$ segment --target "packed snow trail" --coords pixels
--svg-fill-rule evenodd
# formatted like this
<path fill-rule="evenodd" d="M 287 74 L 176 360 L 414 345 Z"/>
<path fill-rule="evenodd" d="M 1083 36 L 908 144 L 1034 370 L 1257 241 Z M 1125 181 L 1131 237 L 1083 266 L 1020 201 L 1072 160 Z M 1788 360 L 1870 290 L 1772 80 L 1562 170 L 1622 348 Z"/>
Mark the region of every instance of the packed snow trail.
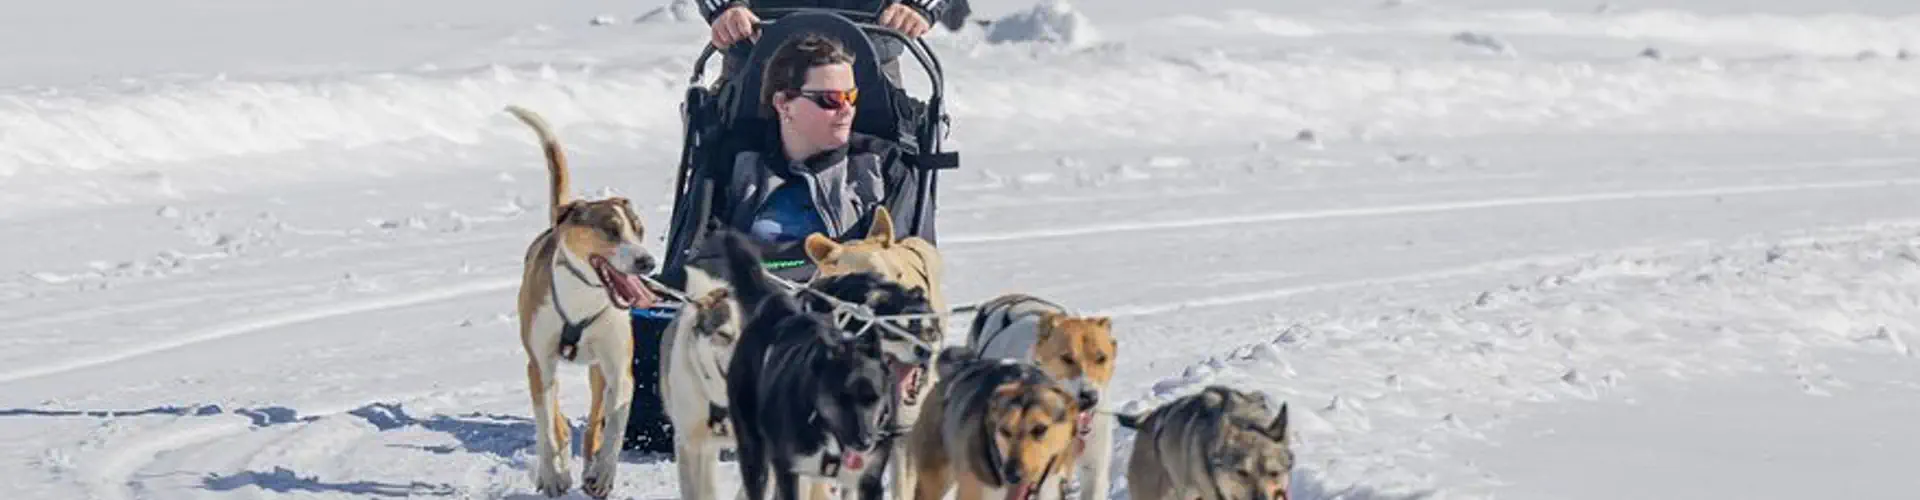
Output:
<path fill-rule="evenodd" d="M 1920 129 L 1920 65 L 1898 55 L 1920 32 L 1909 4 L 1851 0 L 1852 14 L 1720 0 L 1657 0 L 1651 10 L 1485 0 L 1336 7 L 1296 0 L 1201 0 L 1194 2 L 1082 2 L 1051 19 L 1091 27 L 1056 43 L 987 43 L 981 30 L 933 37 L 947 66 L 962 169 L 942 178 L 940 219 L 949 299 L 962 303 L 1018 290 L 1116 317 L 1121 349 L 1114 404 L 1138 406 L 1217 382 L 1266 391 L 1292 404 L 1300 441 L 1296 499 L 1567 497 L 1551 445 L 1586 446 L 1588 477 L 1623 477 L 1632 452 L 1674 457 L 1655 436 L 1680 416 L 1609 423 L 1646 449 L 1607 448 L 1584 438 L 1614 406 L 1645 400 L 1667 415 L 1817 404 L 1858 429 L 1795 426 L 1797 441 L 1894 465 L 1920 461 L 1909 449 L 1873 443 L 1920 443 L 1898 410 L 1920 404 L 1920 385 L 1910 384 L 1920 305 Z M 0 21 L 0 36 L 72 42 L 68 51 L 0 50 L 0 173 L 0 274 L 0 441 L 0 497 L 129 499 L 420 496 L 535 498 L 527 473 L 532 434 L 511 304 L 524 245 L 540 228 L 546 176 L 531 134 L 498 110 L 511 102 L 541 110 L 561 130 L 582 196 L 631 196 L 655 245 L 663 237 L 680 126 L 674 113 L 702 26 L 621 13 L 636 7 L 600 0 L 552 7 L 432 0 L 370 17 L 331 7 L 123 4 L 125 17 L 75 24 L 86 2 L 38 5 Z M 1675 459 L 1634 487 L 1582 484 L 1580 493 L 1603 499 L 1682 491 L 1753 498 L 1848 483 L 1850 498 L 1902 498 L 1916 486 L 1879 469 L 1807 462 L 1770 492 L 1723 484 L 1729 470 L 1779 470 L 1730 455 L 1711 462 Z M 615 490 L 621 498 L 671 498 L 678 491 L 670 462 L 630 455 Z M 563 369 L 562 406 L 577 426 L 586 409 L 584 371 Z M 1040 11 L 1028 0 L 978 0 L 976 10 L 992 18 Z M 81 46 L 151 33 L 134 19 L 203 37 Z M 1740 443 L 1702 437 L 1672 445 L 1741 451 Z"/>

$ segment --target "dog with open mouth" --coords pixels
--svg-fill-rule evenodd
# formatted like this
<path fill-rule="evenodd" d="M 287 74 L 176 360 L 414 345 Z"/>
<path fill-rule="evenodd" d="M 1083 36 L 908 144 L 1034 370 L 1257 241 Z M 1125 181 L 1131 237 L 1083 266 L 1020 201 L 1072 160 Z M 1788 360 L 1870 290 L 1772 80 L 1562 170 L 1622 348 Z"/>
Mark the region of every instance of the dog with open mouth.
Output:
<path fill-rule="evenodd" d="M 1076 466 L 1066 482 L 1077 487 L 1082 500 L 1105 500 L 1109 494 L 1115 423 L 1111 415 L 1096 411 L 1114 375 L 1118 352 L 1110 317 L 1076 314 L 1057 303 L 1027 294 L 1008 293 L 980 303 L 967 335 L 967 346 L 981 357 L 1010 359 L 1033 364 L 1067 385 L 1075 394 L 1082 410 L 1078 417 L 1081 434 L 1076 438 Z"/>
<path fill-rule="evenodd" d="M 1188 500 L 1196 498 L 1227 500 L 1289 500 L 1290 478 L 1295 459 L 1288 434 L 1288 411 L 1285 402 L 1276 408 L 1265 395 L 1214 384 L 1192 394 L 1177 398 L 1140 415 L 1116 415 L 1118 425 L 1137 431 L 1126 474 L 1131 497 L 1140 500 Z"/>
<path fill-rule="evenodd" d="M 558 497 L 572 488 L 568 466 L 570 432 L 559 406 L 556 373 L 559 363 L 585 364 L 588 368 L 591 404 L 583 445 L 582 491 L 591 497 L 606 498 L 612 491 L 622 435 L 629 417 L 634 381 L 630 371 L 634 343 L 628 309 L 649 307 L 657 300 L 640 277 L 653 272 L 657 261 L 642 245 L 644 225 L 624 197 L 590 201 L 571 199 L 569 173 L 563 152 L 549 125 L 537 113 L 514 105 L 506 110 L 535 131 L 547 160 L 551 200 L 547 226 L 526 250 L 517 306 L 521 342 L 528 357 L 526 369 L 535 424 L 537 459 L 532 472 L 536 488 L 547 497 Z"/>
<path fill-rule="evenodd" d="M 821 233 L 810 234 L 804 241 L 805 253 L 816 269 L 810 281 L 815 282 L 835 277 L 864 273 L 871 273 L 916 292 L 927 304 L 931 316 L 922 319 L 916 318 L 908 328 L 918 339 L 911 342 L 893 339 L 888 342 L 889 351 L 899 363 L 894 366 L 895 386 L 900 390 L 893 410 L 898 428 L 909 428 L 916 421 L 938 371 L 928 351 L 925 362 L 906 362 L 902 350 L 922 345 L 939 346 L 945 343 L 946 324 L 949 316 L 941 289 L 944 265 L 941 255 L 931 242 L 919 237 L 900 238 L 896 235 L 890 211 L 884 206 L 874 208 L 867 233 L 862 238 L 848 242 L 838 242 Z M 915 481 L 909 455 L 896 452 L 897 458 L 891 464 L 895 500 L 907 500 Z"/>
<path fill-rule="evenodd" d="M 676 465 L 680 472 L 682 497 L 693 500 L 714 498 L 720 453 L 737 445 L 729 416 L 733 410 L 726 392 L 726 379 L 735 348 L 744 333 L 746 308 L 728 285 L 726 271 L 715 252 L 703 252 L 687 266 L 687 301 L 662 335 L 662 397 L 676 429 Z M 900 394 L 912 393 L 910 386 L 925 379 L 901 374 L 931 362 L 934 347 L 922 341 L 932 317 L 928 302 L 918 289 L 909 289 L 870 271 L 822 277 L 807 283 L 797 295 L 802 311 L 827 315 L 839 329 L 858 337 L 861 349 L 878 349 L 884 354 L 891 377 Z M 899 422 L 897 413 L 891 413 L 882 432 L 888 435 L 903 434 L 907 423 Z M 899 454 L 890 452 L 887 457 L 873 457 L 873 467 L 861 468 L 867 474 L 877 474 Z M 718 233 L 703 246 L 713 248 L 723 244 Z M 872 322 L 853 307 L 878 317 Z"/>
<path fill-rule="evenodd" d="M 746 312 L 741 338 L 727 367 L 727 397 L 733 408 L 727 412 L 735 437 L 745 499 L 766 500 L 771 485 L 774 499 L 795 500 L 802 491 L 815 492 L 822 483 L 834 485 L 865 500 L 877 500 L 883 493 L 881 477 L 873 471 L 890 459 L 885 423 L 894 404 L 887 364 L 878 336 L 853 334 L 837 325 L 833 314 L 806 311 L 800 300 L 775 283 L 746 235 L 724 228 L 717 230 L 728 284 Z"/>
<path fill-rule="evenodd" d="M 941 500 L 957 483 L 959 500 L 1056 500 L 1067 471 L 1073 466 L 1073 441 L 1078 432 L 1079 398 L 1063 384 L 1032 364 L 1008 359 L 980 358 L 963 346 L 943 349 L 936 364 L 941 372 L 923 414 L 909 434 L 907 447 L 918 478 L 913 494 L 917 500 Z"/>

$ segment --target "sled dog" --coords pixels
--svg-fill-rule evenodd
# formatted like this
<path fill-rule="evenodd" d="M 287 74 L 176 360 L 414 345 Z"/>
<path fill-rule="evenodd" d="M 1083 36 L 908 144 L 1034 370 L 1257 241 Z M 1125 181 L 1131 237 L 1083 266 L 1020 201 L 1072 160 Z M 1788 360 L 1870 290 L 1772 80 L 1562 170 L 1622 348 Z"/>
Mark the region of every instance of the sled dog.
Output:
<path fill-rule="evenodd" d="M 910 432 L 908 450 L 918 478 L 913 490 L 917 500 L 941 500 L 957 483 L 959 500 L 1055 500 L 1064 475 L 1072 465 L 1072 442 L 1077 432 L 1078 399 L 1066 386 L 1033 365 L 1008 359 L 980 359 L 963 347 L 950 347 L 942 351 L 936 364 L 941 372 L 922 415 Z"/>
<path fill-rule="evenodd" d="M 1076 469 L 1068 476 L 1067 484 L 1081 483 L 1080 493 L 1083 500 L 1105 500 L 1111 488 L 1113 417 L 1096 411 L 1114 374 L 1117 346 L 1109 317 L 1076 315 L 1056 303 L 1026 294 L 1015 293 L 998 296 L 980 304 L 967 335 L 967 345 L 983 358 L 1005 358 L 1033 364 L 1064 384 L 1075 394 L 1082 411 L 1077 416 L 1081 433 L 1076 439 Z"/>
<path fill-rule="evenodd" d="M 639 277 L 653 271 L 657 260 L 643 248 L 644 226 L 626 198 L 616 197 L 596 201 L 570 200 L 569 176 L 564 155 L 548 124 L 537 113 L 515 106 L 507 110 L 537 133 L 548 163 L 550 195 L 549 226 L 532 241 L 524 256 L 524 269 L 517 302 L 520 338 L 528 357 L 526 369 L 535 422 L 537 460 L 531 470 L 536 487 L 542 494 L 554 498 L 572 489 L 568 464 L 570 432 L 558 404 L 556 369 L 560 362 L 588 364 L 591 404 L 583 446 L 582 490 L 591 497 L 606 498 L 612 490 L 622 434 L 628 420 L 634 381 L 630 373 L 634 346 L 627 309 L 650 306 L 656 299 Z"/>
<path fill-rule="evenodd" d="M 737 445 L 731 430 L 725 379 L 735 346 L 742 335 L 744 308 L 724 282 L 703 269 L 689 266 L 687 291 L 691 301 L 668 326 L 661 342 L 663 396 L 676 429 L 689 429 L 676 434 L 676 466 L 680 469 L 683 497 L 696 500 L 712 499 L 717 486 L 715 472 L 721 451 Z M 926 315 L 931 312 L 923 295 L 871 272 L 859 272 L 814 279 L 798 297 L 803 311 L 821 313 L 833 317 L 842 331 L 864 335 L 861 342 L 878 342 L 888 364 L 893 387 L 919 382 L 902 376 L 905 367 L 927 365 L 935 353 L 915 334 L 925 320 L 907 320 L 885 327 L 868 325 L 866 321 L 838 310 L 829 298 L 866 307 L 872 313 L 885 316 Z M 888 421 L 883 433 L 900 434 L 899 422 Z M 866 473 L 879 474 L 880 466 L 865 468 Z"/>
<path fill-rule="evenodd" d="M 741 337 L 744 320 L 741 306 L 723 280 L 696 266 L 688 265 L 686 269 L 686 300 L 664 331 L 660 341 L 660 396 L 665 403 L 667 415 L 674 429 L 675 459 L 683 498 L 691 500 L 715 500 L 720 452 L 734 446 L 726 377 L 733 352 Z"/>
<path fill-rule="evenodd" d="M 881 477 L 871 469 L 883 467 L 890 455 L 882 428 L 893 405 L 887 368 L 878 338 L 870 335 L 854 336 L 836 326 L 831 315 L 803 311 L 800 302 L 773 283 L 747 237 L 728 229 L 719 230 L 729 284 L 747 312 L 742 335 L 727 369 L 727 396 L 733 407 L 728 413 L 736 441 L 746 499 L 766 500 L 770 475 L 775 499 L 792 500 L 822 482 L 834 484 L 867 500 L 877 499 L 882 493 Z"/>
<path fill-rule="evenodd" d="M 1141 500 L 1185 500 L 1195 498 L 1230 500 L 1286 500 L 1290 498 L 1290 475 L 1295 460 L 1288 437 L 1288 408 L 1283 402 L 1275 412 L 1265 396 L 1216 385 L 1171 401 L 1140 416 L 1119 415 L 1116 420 L 1121 426 L 1138 431 L 1126 475 L 1132 497 Z"/>
<path fill-rule="evenodd" d="M 847 243 L 840 243 L 818 232 L 804 239 L 804 248 L 809 260 L 815 264 L 814 282 L 823 278 L 870 271 L 923 294 L 933 318 L 905 326 L 920 337 L 916 345 L 939 346 L 944 343 L 948 312 L 940 287 L 944 266 L 940 254 L 930 242 L 918 237 L 896 238 L 889 210 L 883 206 L 875 208 L 866 237 Z M 894 411 L 897 427 L 908 428 L 918 418 L 923 403 L 936 378 L 937 368 L 930 362 L 895 365 L 898 391 Z M 910 460 L 896 459 L 891 463 L 895 500 L 907 500 L 914 482 Z M 898 352 L 905 343 L 892 341 L 889 352 Z M 895 453 L 896 457 L 907 458 L 904 453 Z"/>

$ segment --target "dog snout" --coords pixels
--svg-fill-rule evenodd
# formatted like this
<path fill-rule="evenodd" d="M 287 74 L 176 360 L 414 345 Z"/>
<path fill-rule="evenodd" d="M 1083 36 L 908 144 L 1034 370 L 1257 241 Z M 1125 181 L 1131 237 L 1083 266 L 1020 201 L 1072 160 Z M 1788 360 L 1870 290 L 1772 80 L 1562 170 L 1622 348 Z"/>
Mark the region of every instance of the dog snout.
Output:
<path fill-rule="evenodd" d="M 1100 401 L 1098 392 L 1090 389 L 1084 389 L 1078 393 L 1078 403 L 1081 409 L 1092 409 L 1097 407 Z"/>
<path fill-rule="evenodd" d="M 641 251 L 635 259 L 636 274 L 650 274 L 654 273 L 658 265 L 657 259 L 649 252 Z"/>
<path fill-rule="evenodd" d="M 1003 467 L 1003 478 L 1009 485 L 1015 485 L 1023 483 L 1023 475 L 1018 462 L 1010 462 Z"/>

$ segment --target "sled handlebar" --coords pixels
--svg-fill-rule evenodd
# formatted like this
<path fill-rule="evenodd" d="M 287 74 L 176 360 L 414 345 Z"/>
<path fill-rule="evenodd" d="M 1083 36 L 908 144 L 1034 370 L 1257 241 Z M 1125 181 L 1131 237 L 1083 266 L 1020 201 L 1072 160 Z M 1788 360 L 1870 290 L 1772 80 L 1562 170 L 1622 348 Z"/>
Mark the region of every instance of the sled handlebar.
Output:
<path fill-rule="evenodd" d="M 834 14 L 846 18 L 864 33 L 890 38 L 898 41 L 912 53 L 920 64 L 928 73 L 933 89 L 931 98 L 938 99 L 943 96 L 944 83 L 943 79 L 944 69 L 929 45 L 922 39 L 909 37 L 897 30 L 877 24 L 879 13 L 845 9 L 805 8 L 756 8 L 752 11 L 762 19 L 754 24 L 757 31 L 773 24 L 786 15 L 809 12 Z M 703 80 L 706 64 L 712 56 L 721 50 L 707 43 L 694 63 L 694 72 L 688 84 L 697 86 Z"/>

